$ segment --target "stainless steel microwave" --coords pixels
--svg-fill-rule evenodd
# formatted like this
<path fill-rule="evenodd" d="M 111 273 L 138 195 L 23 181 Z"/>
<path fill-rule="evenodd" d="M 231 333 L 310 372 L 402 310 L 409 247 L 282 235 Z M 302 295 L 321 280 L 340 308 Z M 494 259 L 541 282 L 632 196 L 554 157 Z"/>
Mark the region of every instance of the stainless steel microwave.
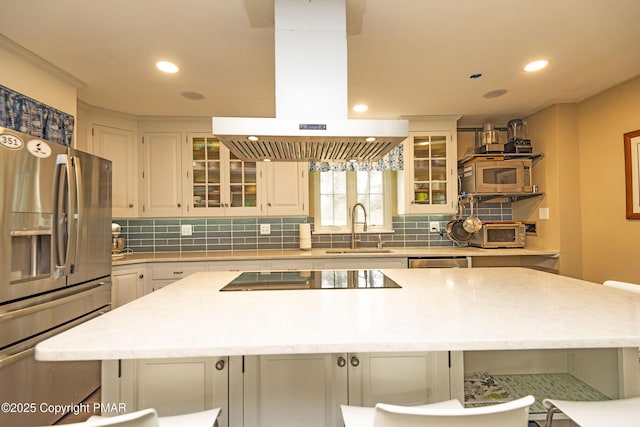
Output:
<path fill-rule="evenodd" d="M 483 224 L 481 229 L 473 234 L 469 243 L 472 246 L 487 248 L 520 248 L 525 246 L 525 225 L 521 222 L 488 222 Z"/>
<path fill-rule="evenodd" d="M 462 165 L 459 169 L 459 174 L 461 181 L 461 190 L 468 193 L 528 193 L 532 192 L 532 162 L 529 158 L 522 160 L 476 160 Z"/>

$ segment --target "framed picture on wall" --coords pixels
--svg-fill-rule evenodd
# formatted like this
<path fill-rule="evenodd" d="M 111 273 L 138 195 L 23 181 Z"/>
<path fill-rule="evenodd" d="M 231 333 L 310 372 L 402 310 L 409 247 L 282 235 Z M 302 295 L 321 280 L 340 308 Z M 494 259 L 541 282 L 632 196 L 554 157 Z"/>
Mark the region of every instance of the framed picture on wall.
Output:
<path fill-rule="evenodd" d="M 640 177 L 639 173 L 640 155 L 640 129 L 632 132 L 626 133 L 624 135 L 625 165 L 626 191 L 626 215 L 627 219 L 640 219 Z"/>

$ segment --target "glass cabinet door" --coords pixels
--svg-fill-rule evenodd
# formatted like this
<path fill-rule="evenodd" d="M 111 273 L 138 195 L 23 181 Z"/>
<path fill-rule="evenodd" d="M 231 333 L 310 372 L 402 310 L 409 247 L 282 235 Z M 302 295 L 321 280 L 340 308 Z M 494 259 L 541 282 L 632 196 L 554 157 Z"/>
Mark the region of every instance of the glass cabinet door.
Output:
<path fill-rule="evenodd" d="M 259 213 L 260 207 L 259 191 L 260 185 L 260 165 L 255 162 L 247 162 L 240 159 L 232 153 L 216 138 L 212 135 L 202 134 L 189 134 L 189 141 L 191 153 L 191 168 L 192 172 L 188 183 L 192 201 L 187 214 L 195 216 L 202 215 L 253 215 Z"/>
<path fill-rule="evenodd" d="M 230 192 L 230 207 L 257 207 L 257 166 L 255 162 L 242 161 L 230 152 L 229 154 Z"/>
<path fill-rule="evenodd" d="M 216 138 L 202 137 L 195 137 L 191 139 L 192 151 L 192 175 L 193 179 L 192 188 L 193 205 L 194 209 L 203 208 L 218 208 L 222 206 L 221 158 L 220 151 L 220 143 Z"/>
<path fill-rule="evenodd" d="M 414 203 L 421 205 L 445 205 L 448 203 L 447 186 L 447 136 L 417 136 L 413 138 L 413 169 Z"/>

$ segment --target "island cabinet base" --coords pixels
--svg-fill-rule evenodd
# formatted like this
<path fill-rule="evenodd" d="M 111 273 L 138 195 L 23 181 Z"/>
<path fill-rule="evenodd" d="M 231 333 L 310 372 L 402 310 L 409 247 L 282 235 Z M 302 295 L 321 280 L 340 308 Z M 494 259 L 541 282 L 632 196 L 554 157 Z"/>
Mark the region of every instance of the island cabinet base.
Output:
<path fill-rule="evenodd" d="M 541 403 L 545 397 L 606 399 L 640 395 L 640 368 L 637 348 L 574 349 L 431 352 L 401 352 L 241 356 L 210 358 L 128 360 L 103 362 L 102 400 L 107 405 L 124 403 L 127 412 L 149 407 L 155 407 L 161 415 L 172 415 L 218 407 L 223 408 L 217 423 L 221 427 L 343 427 L 339 404 L 373 406 L 379 402 L 407 405 L 415 405 L 457 398 L 468 406 L 488 404 L 532 394 L 537 398 L 529 417 L 534 420 L 544 420 L 545 411 Z M 477 384 L 493 384 L 494 389 L 480 390 Z"/>
<path fill-rule="evenodd" d="M 408 353 L 375 353 L 272 355 L 220 358 L 164 359 L 103 361 L 102 403 L 123 403 L 128 412 L 148 407 L 155 407 L 161 415 L 173 415 L 216 407 L 222 408 L 218 423 L 219 427 L 343 427 L 343 422 L 339 408 L 340 404 L 371 406 L 380 401 L 407 405 L 420 404 L 450 399 L 449 352 L 412 352 Z"/>
<path fill-rule="evenodd" d="M 143 359 L 139 360 L 102 361 L 102 403 L 105 408 L 121 408 L 129 412 L 147 408 L 155 408 L 160 416 L 176 415 L 216 408 L 223 408 L 218 419 L 218 427 L 228 427 L 229 388 L 228 357 L 216 358 Z M 114 413 L 104 415 L 118 415 Z"/>
<path fill-rule="evenodd" d="M 344 404 L 372 406 L 381 401 L 398 404 L 415 405 L 449 399 L 449 379 L 448 352 L 421 352 L 417 353 L 361 353 L 257 356 L 245 357 L 243 383 L 244 398 L 243 407 L 244 427 L 338 427 L 343 425 L 339 405 Z"/>

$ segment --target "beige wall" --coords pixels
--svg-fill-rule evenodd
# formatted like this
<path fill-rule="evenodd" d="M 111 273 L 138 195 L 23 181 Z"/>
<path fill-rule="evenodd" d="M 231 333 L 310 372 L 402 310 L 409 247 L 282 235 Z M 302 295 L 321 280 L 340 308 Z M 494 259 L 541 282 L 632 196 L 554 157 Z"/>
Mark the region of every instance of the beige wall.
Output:
<path fill-rule="evenodd" d="M 640 76 L 630 81 L 610 89 L 583 102 L 579 106 L 578 132 L 580 144 L 579 158 L 580 169 L 582 228 L 583 252 L 583 275 L 585 279 L 601 282 L 607 279 L 613 279 L 640 283 L 640 220 L 627 220 L 625 208 L 625 189 L 623 133 L 640 129 Z"/>
<path fill-rule="evenodd" d="M 77 95 L 76 87 L 80 82 L 49 64 L 27 52 L 21 50 L 5 39 L 0 39 L 0 83 L 4 86 L 75 117 L 77 109 Z"/>
<path fill-rule="evenodd" d="M 537 222 L 538 236 L 527 236 L 527 247 L 557 249 L 562 253 L 557 267 L 561 274 L 597 282 L 612 279 L 640 283 L 640 220 L 627 220 L 625 213 L 625 183 L 623 137 L 624 133 L 640 129 L 640 76 L 625 83 L 607 90 L 578 104 L 556 104 L 526 118 L 534 152 L 545 155 L 534 164 L 533 173 L 534 182 L 545 195 L 541 198 L 526 199 L 513 204 L 513 219 Z M 459 156 L 470 145 L 467 136 L 459 134 Z M 549 208 L 549 220 L 539 220 L 540 208 Z"/>
<path fill-rule="evenodd" d="M 562 254 L 557 266 L 561 274 L 573 277 L 582 277 L 582 256 L 580 196 L 580 166 L 578 159 L 579 144 L 577 127 L 578 113 L 578 106 L 574 104 L 558 104 L 543 110 L 527 118 L 529 136 L 532 141 L 534 154 L 543 154 L 543 157 L 535 161 L 533 169 L 533 183 L 538 186 L 540 191 L 545 193 L 544 197 L 528 199 L 514 204 L 513 218 L 536 222 L 538 232 L 536 236 L 527 236 L 527 247 L 557 249 Z M 540 219 L 540 209 L 549 209 L 549 219 Z"/>
<path fill-rule="evenodd" d="M 515 219 L 537 221 L 539 236 L 527 238 L 527 246 L 561 250 L 561 256 L 558 265 L 561 274 L 597 282 L 612 279 L 640 283 L 640 269 L 637 264 L 640 259 L 640 220 L 627 220 L 625 214 L 625 191 L 623 134 L 640 128 L 640 76 L 630 81 L 605 91 L 578 104 L 557 104 L 528 117 L 529 133 L 535 152 L 545 154 L 534 167 L 534 182 L 546 195 L 541 199 L 531 199 L 515 203 L 513 212 Z M 549 208 L 550 220 L 539 220 L 539 208 Z"/>

